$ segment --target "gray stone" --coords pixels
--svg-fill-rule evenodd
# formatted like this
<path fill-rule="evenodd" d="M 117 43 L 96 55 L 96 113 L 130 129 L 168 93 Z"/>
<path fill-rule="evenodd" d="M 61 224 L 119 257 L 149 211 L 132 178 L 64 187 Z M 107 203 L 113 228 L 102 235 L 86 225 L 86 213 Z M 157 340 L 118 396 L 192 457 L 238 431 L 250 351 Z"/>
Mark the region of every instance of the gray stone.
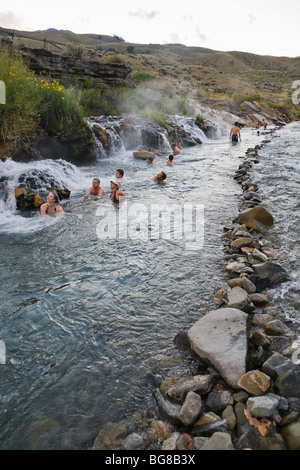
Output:
<path fill-rule="evenodd" d="M 272 416 L 275 412 L 277 408 L 280 401 L 280 397 L 276 395 L 272 394 L 265 394 L 267 395 L 256 397 L 250 397 L 247 402 L 247 408 L 253 416 L 258 417 L 268 417 Z"/>
<path fill-rule="evenodd" d="M 123 450 L 134 450 L 142 447 L 144 444 L 143 438 L 139 435 L 135 433 L 133 433 L 129 435 L 122 441 L 121 448 Z"/>
<path fill-rule="evenodd" d="M 300 397 L 300 380 L 299 378 L 293 370 L 288 370 L 277 378 L 274 385 L 275 390 L 281 395 L 282 395 L 286 397 Z"/>
<path fill-rule="evenodd" d="M 193 442 L 193 449 L 196 450 L 201 450 L 201 449 L 203 446 L 209 439 L 208 437 L 202 437 L 198 436 L 200 437 L 194 437 Z"/>
<path fill-rule="evenodd" d="M 241 376 L 245 374 L 247 365 L 248 355 L 248 346 L 250 322 L 248 314 L 238 309 L 224 308 L 209 312 L 203 317 L 188 331 L 188 335 L 191 345 L 192 350 L 203 360 L 207 362 L 214 367 L 230 386 L 234 388 L 239 388 L 237 383 Z"/>
<path fill-rule="evenodd" d="M 281 375 L 287 371 L 290 370 L 294 370 L 296 369 L 296 365 L 289 359 L 278 353 L 275 353 L 263 363 L 262 367 L 262 371 L 271 377 L 275 379 L 276 379 Z"/>
<path fill-rule="evenodd" d="M 162 446 L 162 450 L 176 450 L 176 448 L 177 442 L 181 435 L 179 432 L 174 432 L 163 442 Z"/>
<path fill-rule="evenodd" d="M 234 401 L 230 392 L 226 391 L 212 391 L 214 392 L 210 392 L 207 398 L 206 402 L 206 406 L 211 410 L 216 413 L 217 413 L 223 410 L 229 405 L 233 405 Z"/>
<path fill-rule="evenodd" d="M 209 439 L 201 448 L 200 450 L 235 450 L 233 445 L 232 442 L 230 434 L 229 434 L 225 432 L 215 432 Z"/>
<path fill-rule="evenodd" d="M 172 422 L 176 423 L 180 423 L 179 415 L 181 410 L 181 405 L 175 404 L 171 402 L 166 398 L 164 396 L 158 389 L 156 389 L 153 394 L 160 412 L 162 416 L 168 419 Z"/>
<path fill-rule="evenodd" d="M 196 420 L 199 416 L 201 411 L 202 403 L 200 395 L 199 395 L 192 391 L 190 391 L 186 396 L 184 403 L 179 414 L 179 418 L 183 424 L 187 426 L 190 425 L 196 421 Z"/>

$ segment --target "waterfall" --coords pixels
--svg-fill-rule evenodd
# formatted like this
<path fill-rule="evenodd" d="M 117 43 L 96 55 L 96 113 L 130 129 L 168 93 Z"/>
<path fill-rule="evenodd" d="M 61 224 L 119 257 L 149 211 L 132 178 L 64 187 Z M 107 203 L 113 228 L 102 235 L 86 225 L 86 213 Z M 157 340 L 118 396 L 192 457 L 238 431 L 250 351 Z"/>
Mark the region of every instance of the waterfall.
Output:
<path fill-rule="evenodd" d="M 34 192 L 45 195 L 49 192 L 49 187 L 54 187 L 63 189 L 67 188 L 72 192 L 81 191 L 88 186 L 89 181 L 85 181 L 77 167 L 70 163 L 63 160 L 50 160 L 34 161 L 26 163 L 21 163 L 9 159 L 0 162 L 0 232 L 5 231 L 11 232 L 28 231 L 33 231 L 36 229 L 38 222 L 32 220 L 31 213 L 21 213 L 17 208 L 15 193 L 15 189 L 22 186 L 29 188 Z"/>

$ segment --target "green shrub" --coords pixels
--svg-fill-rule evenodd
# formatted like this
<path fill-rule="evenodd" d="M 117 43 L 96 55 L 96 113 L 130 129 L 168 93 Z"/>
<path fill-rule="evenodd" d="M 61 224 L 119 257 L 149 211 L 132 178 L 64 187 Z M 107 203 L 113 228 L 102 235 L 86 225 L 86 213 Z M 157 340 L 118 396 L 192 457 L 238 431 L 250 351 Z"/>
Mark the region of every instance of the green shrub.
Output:
<path fill-rule="evenodd" d="M 33 134 L 37 130 L 39 118 L 39 104 L 35 97 L 35 78 L 33 74 L 27 70 L 23 60 L 17 56 L 12 56 L 5 48 L 0 48 L 0 79 L 5 83 L 6 89 L 6 105 L 0 105 L 0 137 L 2 141 L 11 140 L 18 136 L 19 139 L 24 139 L 29 134 Z"/>
<path fill-rule="evenodd" d="M 242 102 L 247 101 L 252 102 L 256 101 L 259 102 L 263 100 L 263 98 L 258 94 L 248 94 L 236 93 L 232 95 L 232 97 L 237 103 L 239 106 Z"/>
<path fill-rule="evenodd" d="M 136 84 L 141 84 L 141 83 L 155 79 L 155 77 L 148 73 L 139 71 L 136 71 L 132 72 L 132 81 Z"/>
<path fill-rule="evenodd" d="M 65 88 L 57 81 L 37 76 L 27 68 L 25 61 L 20 56 L 12 55 L 6 48 L 0 48 L 0 80 L 4 80 L 6 87 L 6 104 L 0 106 L 0 137 L 2 141 L 13 140 L 24 140 L 34 137 L 41 128 L 50 135 L 64 139 L 70 134 L 82 132 L 87 126 L 84 120 L 83 110 L 79 103 L 78 95 L 74 87 Z"/>

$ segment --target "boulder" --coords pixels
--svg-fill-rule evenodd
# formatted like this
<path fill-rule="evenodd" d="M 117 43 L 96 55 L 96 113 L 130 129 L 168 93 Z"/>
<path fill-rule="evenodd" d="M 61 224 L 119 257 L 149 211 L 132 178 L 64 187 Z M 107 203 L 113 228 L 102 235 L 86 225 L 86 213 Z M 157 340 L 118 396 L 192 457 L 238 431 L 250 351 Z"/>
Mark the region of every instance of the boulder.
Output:
<path fill-rule="evenodd" d="M 145 160 L 146 160 L 150 157 L 153 158 L 155 157 L 155 153 L 154 152 L 150 152 L 145 150 L 140 150 L 142 151 L 137 151 L 133 152 L 133 156 L 138 159 Z"/>
<path fill-rule="evenodd" d="M 254 270 L 256 275 L 261 278 L 266 278 L 268 286 L 274 286 L 280 283 L 288 280 L 288 276 L 286 271 L 279 265 L 268 260 L 267 262 L 259 264 L 253 264 L 252 267 Z"/>
<path fill-rule="evenodd" d="M 250 321 L 248 314 L 238 309 L 232 308 L 224 308 L 209 312 L 204 316 L 188 331 L 188 335 L 192 349 L 200 358 L 214 367 L 232 388 L 239 388 L 238 381 L 241 376 L 245 374 L 248 360 L 248 348 Z"/>
<path fill-rule="evenodd" d="M 272 227 L 274 222 L 273 217 L 268 211 L 261 206 L 254 207 L 240 212 L 238 217 L 240 222 L 246 225 L 247 227 L 252 228 L 259 232 Z"/>

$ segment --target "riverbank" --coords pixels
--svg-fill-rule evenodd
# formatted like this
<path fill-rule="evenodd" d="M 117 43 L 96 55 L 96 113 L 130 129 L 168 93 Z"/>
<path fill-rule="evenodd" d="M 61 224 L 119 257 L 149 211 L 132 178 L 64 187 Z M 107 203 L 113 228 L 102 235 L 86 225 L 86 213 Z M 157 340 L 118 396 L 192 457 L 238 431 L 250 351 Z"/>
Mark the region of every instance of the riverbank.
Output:
<path fill-rule="evenodd" d="M 136 414 L 130 423 L 106 423 L 93 444 L 93 449 L 106 449 L 217 450 L 233 449 L 284 450 L 299 449 L 299 428 L 300 390 L 299 369 L 294 360 L 298 345 L 294 343 L 296 336 L 286 324 L 267 311 L 271 301 L 267 290 L 288 279 L 288 274 L 276 261 L 276 253 L 268 237 L 268 233 L 274 222 L 272 215 L 263 208 L 263 196 L 254 181 L 255 167 L 261 160 L 260 151 L 269 142 L 265 140 L 261 145 L 247 151 L 234 176 L 242 190 L 240 211 L 224 229 L 221 239 L 223 244 L 226 284 L 214 297 L 216 309 L 206 313 L 199 321 L 186 332 L 180 332 L 175 339 L 175 344 L 183 350 L 185 355 L 199 361 L 199 374 L 191 377 L 163 377 L 153 393 L 158 409 L 157 419 L 146 412 Z"/>

